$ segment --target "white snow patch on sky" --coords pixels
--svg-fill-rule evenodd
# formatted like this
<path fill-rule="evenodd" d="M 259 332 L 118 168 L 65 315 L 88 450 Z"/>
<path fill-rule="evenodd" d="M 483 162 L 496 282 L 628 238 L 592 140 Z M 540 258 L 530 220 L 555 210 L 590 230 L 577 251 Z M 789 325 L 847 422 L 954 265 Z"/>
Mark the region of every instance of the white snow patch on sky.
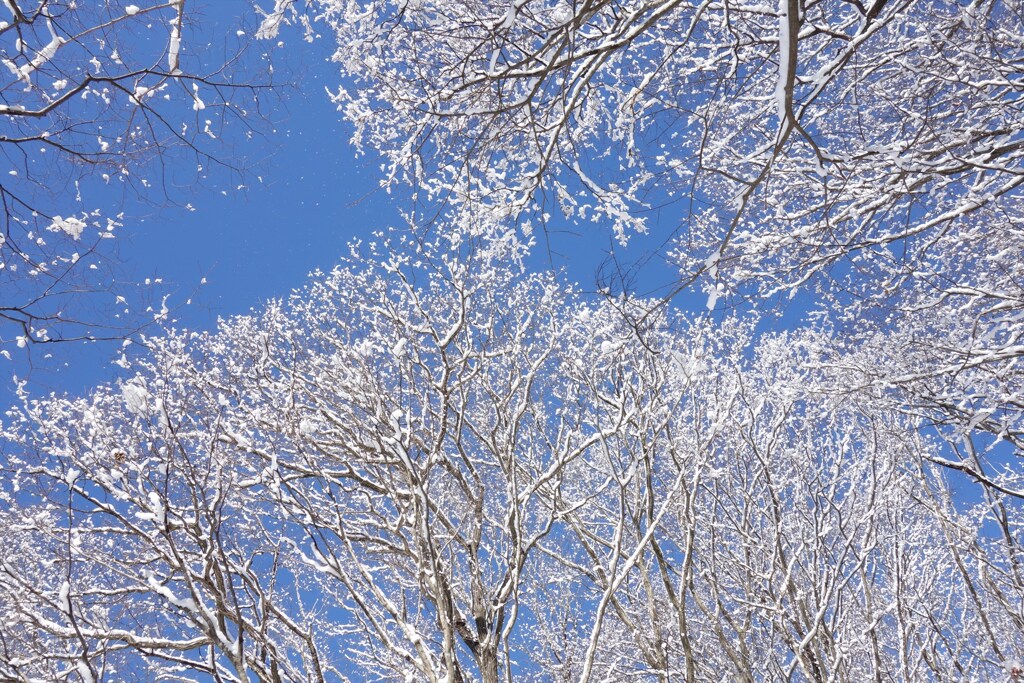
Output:
<path fill-rule="evenodd" d="M 76 240 L 80 239 L 83 232 L 86 227 L 86 223 L 74 217 L 64 218 L 60 216 L 54 216 L 50 225 L 47 229 L 52 232 L 63 232 Z"/>

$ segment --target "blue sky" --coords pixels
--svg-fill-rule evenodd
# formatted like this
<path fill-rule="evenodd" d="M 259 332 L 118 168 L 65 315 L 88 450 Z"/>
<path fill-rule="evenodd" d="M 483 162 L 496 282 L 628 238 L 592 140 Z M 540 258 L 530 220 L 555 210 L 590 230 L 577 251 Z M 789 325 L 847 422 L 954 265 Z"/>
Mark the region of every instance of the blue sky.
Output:
<path fill-rule="evenodd" d="M 282 88 L 265 125 L 273 129 L 265 138 L 255 138 L 239 153 L 254 161 L 243 180 L 248 189 L 221 194 L 224 183 L 172 192 L 170 204 L 145 203 L 132 196 L 122 198 L 115 187 L 102 201 L 108 211 L 122 209 L 125 215 L 115 246 L 119 262 L 114 271 L 127 283 L 162 280 L 178 325 L 208 330 L 218 317 L 244 313 L 269 298 L 281 296 L 302 285 L 310 271 L 333 267 L 351 239 L 398 221 L 397 211 L 384 192 L 376 191 L 377 181 L 366 157 L 357 159 L 347 142 L 347 133 L 324 89 L 338 81 L 327 59 L 329 44 L 326 38 L 312 47 L 295 39 L 296 54 L 288 54 L 289 44 L 278 50 L 304 79 L 292 88 Z M 52 391 L 80 392 L 96 382 L 112 379 L 117 369 L 108 364 L 121 345 L 74 343 L 32 347 L 29 368 L 22 357 L 6 364 L 8 369 L 29 380 L 33 393 Z M 228 10 L 242 3 L 214 2 L 210 16 L 225 33 L 238 21 Z M 193 164 L 188 158 L 176 156 L 175 164 Z M 12 384 L 5 380 L 2 390 L 9 392 Z"/>

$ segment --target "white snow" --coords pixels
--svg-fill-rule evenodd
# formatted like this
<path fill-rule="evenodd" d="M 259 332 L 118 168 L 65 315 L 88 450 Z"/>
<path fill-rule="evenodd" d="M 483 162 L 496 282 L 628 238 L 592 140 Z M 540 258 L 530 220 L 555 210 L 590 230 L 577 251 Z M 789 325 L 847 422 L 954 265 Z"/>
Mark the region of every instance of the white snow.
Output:
<path fill-rule="evenodd" d="M 59 591 L 58 600 L 59 606 L 62 612 L 71 615 L 70 592 L 70 584 L 66 579 L 62 584 Z"/>
<path fill-rule="evenodd" d="M 127 382 L 122 385 L 122 394 L 127 408 L 130 413 L 140 417 L 148 417 L 150 413 L 148 401 L 150 395 L 142 380 L 134 379 Z"/>
<path fill-rule="evenodd" d="M 96 683 L 95 678 L 92 671 L 88 665 L 84 660 L 79 660 L 76 666 L 78 674 L 84 683 Z"/>
<path fill-rule="evenodd" d="M 710 290 L 706 306 L 707 305 L 708 310 L 712 310 L 716 307 L 717 301 L 724 293 L 725 289 L 723 283 L 715 283 Z"/>
<path fill-rule="evenodd" d="M 789 6 L 788 0 L 779 0 L 778 5 L 779 37 L 779 69 L 775 92 L 776 105 L 780 126 L 784 127 L 787 119 L 787 101 L 786 86 L 790 69 L 790 39 Z"/>
<path fill-rule="evenodd" d="M 292 5 L 295 0 L 275 0 L 275 5 L 273 9 L 268 12 L 258 8 L 257 9 L 264 17 L 255 35 L 257 39 L 263 40 L 276 38 L 285 19 L 285 15 Z"/>
<path fill-rule="evenodd" d="M 171 28 L 168 50 L 168 68 L 171 73 L 177 73 L 179 69 L 180 37 L 180 32 L 176 23 Z"/>
<path fill-rule="evenodd" d="M 31 74 L 36 70 L 51 60 L 59 49 L 64 43 L 64 39 L 57 35 L 53 28 L 52 23 L 48 22 L 48 26 L 51 34 L 51 38 L 50 42 L 37 52 L 36 57 L 29 62 L 18 69 L 18 74 L 21 79 L 28 82 Z"/>
<path fill-rule="evenodd" d="M 82 220 L 73 217 L 65 218 L 58 216 L 54 216 L 50 225 L 47 230 L 53 232 L 62 232 L 68 235 L 78 241 L 87 225 Z"/>
<path fill-rule="evenodd" d="M 506 30 L 510 28 L 514 25 L 518 11 L 517 3 L 511 3 L 503 20 L 499 27 L 502 30 Z"/>
<path fill-rule="evenodd" d="M 199 88 L 197 84 L 193 83 L 193 99 L 194 97 L 193 110 L 198 111 L 205 109 L 205 104 L 198 94 Z"/>
<path fill-rule="evenodd" d="M 150 491 L 148 496 L 153 516 L 153 521 L 160 527 L 164 527 L 166 524 L 166 510 L 158 493 L 154 491 Z"/>

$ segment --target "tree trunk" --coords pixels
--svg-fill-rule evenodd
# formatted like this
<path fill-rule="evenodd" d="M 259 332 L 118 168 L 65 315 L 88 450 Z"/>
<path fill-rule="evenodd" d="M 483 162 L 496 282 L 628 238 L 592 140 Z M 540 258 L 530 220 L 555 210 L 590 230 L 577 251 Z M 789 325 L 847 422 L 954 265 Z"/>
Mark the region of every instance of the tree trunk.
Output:
<path fill-rule="evenodd" d="M 482 683 L 498 683 L 499 679 L 498 668 L 498 659 L 497 646 L 492 647 L 481 647 L 478 656 L 478 663 Z"/>

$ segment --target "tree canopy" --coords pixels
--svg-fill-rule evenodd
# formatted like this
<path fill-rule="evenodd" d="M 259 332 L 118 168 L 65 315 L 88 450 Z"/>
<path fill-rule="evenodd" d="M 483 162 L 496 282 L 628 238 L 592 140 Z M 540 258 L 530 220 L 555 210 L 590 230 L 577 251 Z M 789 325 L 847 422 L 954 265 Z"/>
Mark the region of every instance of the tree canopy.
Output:
<path fill-rule="evenodd" d="M 346 261 L 293 294 L 207 332 L 170 329 L 144 338 L 146 351 L 124 358 L 121 378 L 82 397 L 24 395 L 0 427 L 0 677 L 13 680 L 428 681 L 748 681 L 1023 680 L 1024 231 L 1020 207 L 1024 9 L 1019 0 L 783 0 L 770 4 L 660 0 L 312 0 L 275 0 L 255 35 L 270 40 L 293 24 L 331 27 L 341 79 L 332 96 L 352 128 L 355 150 L 381 155 L 383 187 L 410 187 L 409 224 L 355 244 Z M 620 288 L 589 295 L 557 269 L 530 270 L 530 256 L 549 225 L 640 242 L 655 216 L 675 215 L 670 243 L 650 246 L 677 266 L 670 295 L 654 299 Z M 675 306 L 683 296 L 700 296 L 699 315 Z M 174 88 L 193 81 L 156 70 Z"/>
<path fill-rule="evenodd" d="M 412 181 L 428 199 L 465 212 L 516 222 L 527 231 L 555 207 L 588 230 L 611 230 L 623 241 L 643 232 L 653 209 L 678 212 L 670 254 L 680 268 L 676 293 L 700 287 L 710 309 L 733 308 L 776 312 L 801 290 L 812 299 L 812 327 L 831 337 L 832 362 L 858 369 L 857 388 L 874 387 L 915 413 L 959 433 L 985 432 L 1020 447 L 1024 288 L 1024 227 L 1021 222 L 1022 130 L 1023 9 L 1019 2 L 847 1 L 757 3 L 601 0 L 580 2 L 319 2 L 338 37 L 337 61 L 348 78 L 336 97 L 341 111 L 355 127 L 354 143 L 378 149 L 389 161 L 386 182 Z M 967 457 L 956 465 L 981 474 Z"/>
<path fill-rule="evenodd" d="M 704 326 L 655 312 L 639 336 L 621 312 L 652 307 L 651 301 L 589 302 L 550 275 L 522 273 L 514 241 L 440 240 L 425 245 L 395 244 L 353 254 L 351 261 L 256 315 L 232 319 L 214 333 L 174 333 L 148 340 L 152 350 L 120 384 L 84 397 L 30 401 L 8 421 L 0 549 L 0 674 L 11 680 L 377 680 L 472 681 L 531 680 L 903 680 L 1003 680 L 1021 645 L 1018 515 L 997 493 L 976 504 L 957 499 L 943 467 L 931 463 L 945 448 L 910 417 L 865 393 L 830 401 L 816 389 L 829 375 L 810 363 L 829 343 L 809 332 L 754 337 L 744 323 Z"/>

